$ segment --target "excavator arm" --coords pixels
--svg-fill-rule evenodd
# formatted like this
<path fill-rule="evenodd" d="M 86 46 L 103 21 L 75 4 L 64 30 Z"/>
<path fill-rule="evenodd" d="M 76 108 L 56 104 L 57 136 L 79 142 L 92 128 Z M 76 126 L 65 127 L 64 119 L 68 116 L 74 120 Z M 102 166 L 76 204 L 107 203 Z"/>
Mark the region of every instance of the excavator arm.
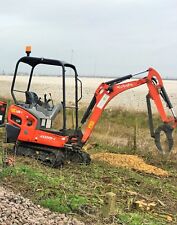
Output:
<path fill-rule="evenodd" d="M 121 93 L 125 91 L 139 86 L 145 84 L 147 85 L 149 92 L 146 97 L 147 101 L 149 119 L 149 123 L 151 135 L 155 140 L 156 145 L 159 150 L 162 151 L 161 145 L 159 144 L 160 140 L 160 132 L 163 131 L 165 132 L 168 139 L 170 151 L 173 143 L 171 143 L 172 135 L 172 131 L 177 125 L 177 118 L 174 112 L 173 107 L 164 88 L 163 83 L 161 77 L 157 71 L 152 68 L 150 68 L 144 72 L 148 72 L 148 75 L 146 77 L 136 80 L 124 83 L 120 83 L 135 76 L 133 75 L 129 75 L 112 80 L 101 84 L 97 89 L 91 101 L 89 106 L 84 115 L 81 121 L 81 125 L 85 123 L 89 117 L 82 139 L 82 144 L 85 144 L 88 139 L 89 138 L 101 115 L 108 103 L 116 96 Z M 156 131 L 154 131 L 152 117 L 152 112 L 151 107 L 150 100 L 153 100 L 155 104 L 160 115 L 161 119 L 164 123 L 163 127 L 159 127 Z M 173 116 L 168 117 L 163 106 L 162 97 L 171 111 Z M 137 76 L 142 73 L 138 73 Z"/>

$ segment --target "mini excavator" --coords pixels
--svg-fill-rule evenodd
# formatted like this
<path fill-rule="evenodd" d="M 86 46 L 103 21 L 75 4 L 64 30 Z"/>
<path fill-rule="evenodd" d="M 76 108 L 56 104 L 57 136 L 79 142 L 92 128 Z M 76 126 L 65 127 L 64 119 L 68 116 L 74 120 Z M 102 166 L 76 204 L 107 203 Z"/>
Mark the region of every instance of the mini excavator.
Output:
<path fill-rule="evenodd" d="M 89 154 L 83 151 L 82 148 L 89 138 L 100 117 L 108 103 L 117 95 L 125 91 L 145 84 L 148 88 L 148 93 L 146 97 L 150 132 L 151 136 L 155 141 L 158 150 L 163 153 L 163 147 L 161 141 L 161 132 L 165 133 L 169 151 L 171 151 L 173 144 L 172 132 L 177 125 L 177 119 L 172 105 L 164 87 L 161 77 L 157 71 L 152 68 L 150 68 L 145 71 L 136 74 L 132 74 L 117 78 L 100 84 L 96 90 L 92 99 L 87 109 L 82 118 L 80 124 L 78 117 L 78 104 L 82 97 L 82 83 L 78 76 L 77 71 L 74 65 L 63 61 L 52 59 L 33 57 L 30 56 L 31 50 L 29 47 L 25 50 L 27 55 L 19 59 L 16 65 L 11 88 L 11 93 L 14 103 L 9 107 L 7 115 L 6 131 L 7 143 L 14 143 L 14 150 L 17 155 L 29 156 L 38 159 L 45 165 L 57 168 L 62 166 L 66 160 L 80 163 L 89 164 L 91 160 Z M 44 93 L 44 101 L 34 92 L 30 90 L 34 69 L 40 64 L 60 67 L 62 72 L 62 101 L 54 105 L 50 94 L 49 99 Z M 72 130 L 67 128 L 66 123 L 68 116 L 66 112 L 67 107 L 66 102 L 66 76 L 65 71 L 67 67 L 74 72 L 75 92 L 75 100 L 73 109 L 74 113 L 75 126 Z M 15 88 L 15 86 L 18 70 L 20 64 L 27 64 L 30 68 L 28 83 L 25 91 L 20 90 Z M 155 105 L 163 123 L 156 129 L 154 129 L 153 119 L 151 105 L 151 101 L 154 101 Z M 58 113 L 62 113 L 62 128 L 58 130 L 52 128 L 52 123 Z M 4 122 L 6 104 L 0 101 L 0 112 L 1 126 Z M 127 82 L 125 81 L 144 73 L 148 73 L 145 77 Z M 18 100 L 16 94 L 19 92 L 25 95 L 24 101 Z M 163 105 L 164 101 L 171 112 L 171 116 L 168 116 Z M 85 125 L 84 131 L 80 130 Z M 79 88 L 81 89 L 79 93 Z"/>

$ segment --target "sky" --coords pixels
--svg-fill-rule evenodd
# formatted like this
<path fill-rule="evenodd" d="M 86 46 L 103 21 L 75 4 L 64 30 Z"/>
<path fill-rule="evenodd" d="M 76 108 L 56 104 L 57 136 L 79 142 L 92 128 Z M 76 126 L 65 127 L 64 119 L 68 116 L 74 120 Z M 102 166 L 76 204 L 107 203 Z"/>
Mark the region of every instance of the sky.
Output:
<path fill-rule="evenodd" d="M 25 55 L 24 50 L 26 45 L 32 45 L 32 52 L 31 56 L 51 58 L 67 61 L 74 64 L 78 71 L 79 75 L 102 76 L 118 76 L 135 73 L 153 66 L 164 77 L 173 78 L 177 78 L 177 0 L 73 0 L 32 0 L 28 1 L 20 0 L 7 0 L 1 2 L 0 11 L 0 72 L 10 73 L 13 72 L 17 60 L 21 57 Z"/>

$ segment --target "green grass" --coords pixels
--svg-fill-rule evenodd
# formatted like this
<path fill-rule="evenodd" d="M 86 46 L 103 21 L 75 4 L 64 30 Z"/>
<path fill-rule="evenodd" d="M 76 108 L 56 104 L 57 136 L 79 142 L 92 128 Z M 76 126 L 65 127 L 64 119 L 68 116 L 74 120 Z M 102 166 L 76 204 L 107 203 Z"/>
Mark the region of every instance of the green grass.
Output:
<path fill-rule="evenodd" d="M 15 167 L 4 168 L 0 173 L 0 182 L 1 184 L 14 190 L 14 192 L 21 192 L 23 196 L 30 198 L 32 201 L 54 211 L 69 214 L 73 214 L 87 224 L 93 224 L 97 225 L 106 224 L 143 225 L 159 225 L 168 224 L 167 215 L 171 216 L 173 220 L 170 224 L 177 224 L 176 210 L 177 192 L 176 182 L 177 162 L 175 156 L 167 158 L 161 157 L 155 151 L 153 147 L 154 143 L 150 140 L 149 133 L 147 129 L 147 117 L 145 113 L 126 112 L 120 109 L 110 111 L 106 110 L 98 124 L 92 137 L 89 142 L 91 146 L 90 153 L 103 152 L 108 152 L 128 154 L 136 154 L 140 156 L 149 163 L 167 170 L 171 175 L 170 177 L 162 178 L 156 176 L 138 172 L 124 168 L 115 168 L 103 162 L 94 161 L 88 166 L 72 164 L 67 164 L 61 169 L 54 169 L 42 166 L 39 162 L 28 158 L 17 157 Z M 105 194 L 110 191 L 114 192 L 117 197 L 116 203 L 117 207 L 117 215 L 109 218 L 103 218 L 101 213 Z M 144 199 L 145 201 L 154 202 L 158 205 L 151 211 L 142 211 L 134 206 L 133 202 Z M 134 127 L 138 126 L 138 131 L 135 138 Z M 135 150 L 134 146 L 134 139 L 138 142 Z M 127 142 L 119 142 L 123 139 L 128 140 Z M 156 116 L 156 124 L 159 120 Z M 118 142 L 112 142 L 117 138 Z M 131 192 L 137 193 L 132 196 Z"/>
<path fill-rule="evenodd" d="M 86 205 L 88 200 L 85 197 L 77 195 L 70 195 L 66 197 L 67 196 L 59 194 L 54 198 L 48 198 L 44 200 L 41 200 L 40 203 L 41 205 L 50 209 L 53 211 L 57 212 L 68 213 L 72 211 L 76 211 L 76 210 L 84 205 Z"/>
<path fill-rule="evenodd" d="M 150 225 L 160 225 L 167 224 L 163 222 L 163 220 L 158 221 L 160 220 L 154 218 L 153 216 L 142 213 L 124 213 L 118 217 L 121 223 L 125 224 L 138 225 L 136 224 L 141 225 L 147 224 Z"/>
<path fill-rule="evenodd" d="M 90 166 L 68 164 L 61 170 L 43 167 L 35 161 L 31 161 L 30 159 L 18 158 L 16 166 L 12 168 L 7 168 L 2 171 L 0 177 L 1 183 L 11 188 L 16 192 L 20 192 L 25 196 L 33 200 L 36 204 L 40 204 L 45 207 L 49 208 L 53 211 L 65 213 L 75 213 L 80 219 L 86 221 L 89 225 L 91 221 L 95 224 L 104 224 L 104 220 L 100 215 L 105 193 L 112 191 L 117 194 L 117 199 L 118 213 L 114 219 L 116 225 L 120 221 L 124 224 L 168 224 L 166 220 L 162 216 L 169 214 L 175 218 L 175 210 L 172 206 L 177 201 L 177 197 L 175 193 L 176 184 L 172 182 L 172 178 L 160 178 L 150 175 L 138 173 L 127 169 L 111 167 L 104 163 L 93 162 Z M 130 206 L 128 202 L 132 200 L 132 198 L 137 199 L 146 198 L 158 203 L 158 199 L 165 203 L 164 207 L 158 204 L 158 207 L 152 212 L 142 212 Z M 130 196 L 129 191 L 137 192 L 139 196 Z"/>

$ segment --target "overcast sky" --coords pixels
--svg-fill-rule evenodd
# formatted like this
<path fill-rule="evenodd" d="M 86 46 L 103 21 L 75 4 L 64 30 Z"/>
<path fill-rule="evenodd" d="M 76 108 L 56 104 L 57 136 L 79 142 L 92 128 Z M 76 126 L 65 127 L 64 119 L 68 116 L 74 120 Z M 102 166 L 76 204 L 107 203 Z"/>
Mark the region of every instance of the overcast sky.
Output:
<path fill-rule="evenodd" d="M 177 77 L 177 0 L 63 0 L 32 0 L 28 1 L 20 0 L 6 0 L 1 2 L 0 9 L 0 72 L 12 72 L 18 58 L 24 55 L 24 51 L 25 45 L 32 45 L 32 55 L 41 57 L 54 58 L 71 62 L 76 65 L 79 75 L 105 75 L 118 76 L 136 72 L 152 67 L 159 71 L 165 77 Z"/>

